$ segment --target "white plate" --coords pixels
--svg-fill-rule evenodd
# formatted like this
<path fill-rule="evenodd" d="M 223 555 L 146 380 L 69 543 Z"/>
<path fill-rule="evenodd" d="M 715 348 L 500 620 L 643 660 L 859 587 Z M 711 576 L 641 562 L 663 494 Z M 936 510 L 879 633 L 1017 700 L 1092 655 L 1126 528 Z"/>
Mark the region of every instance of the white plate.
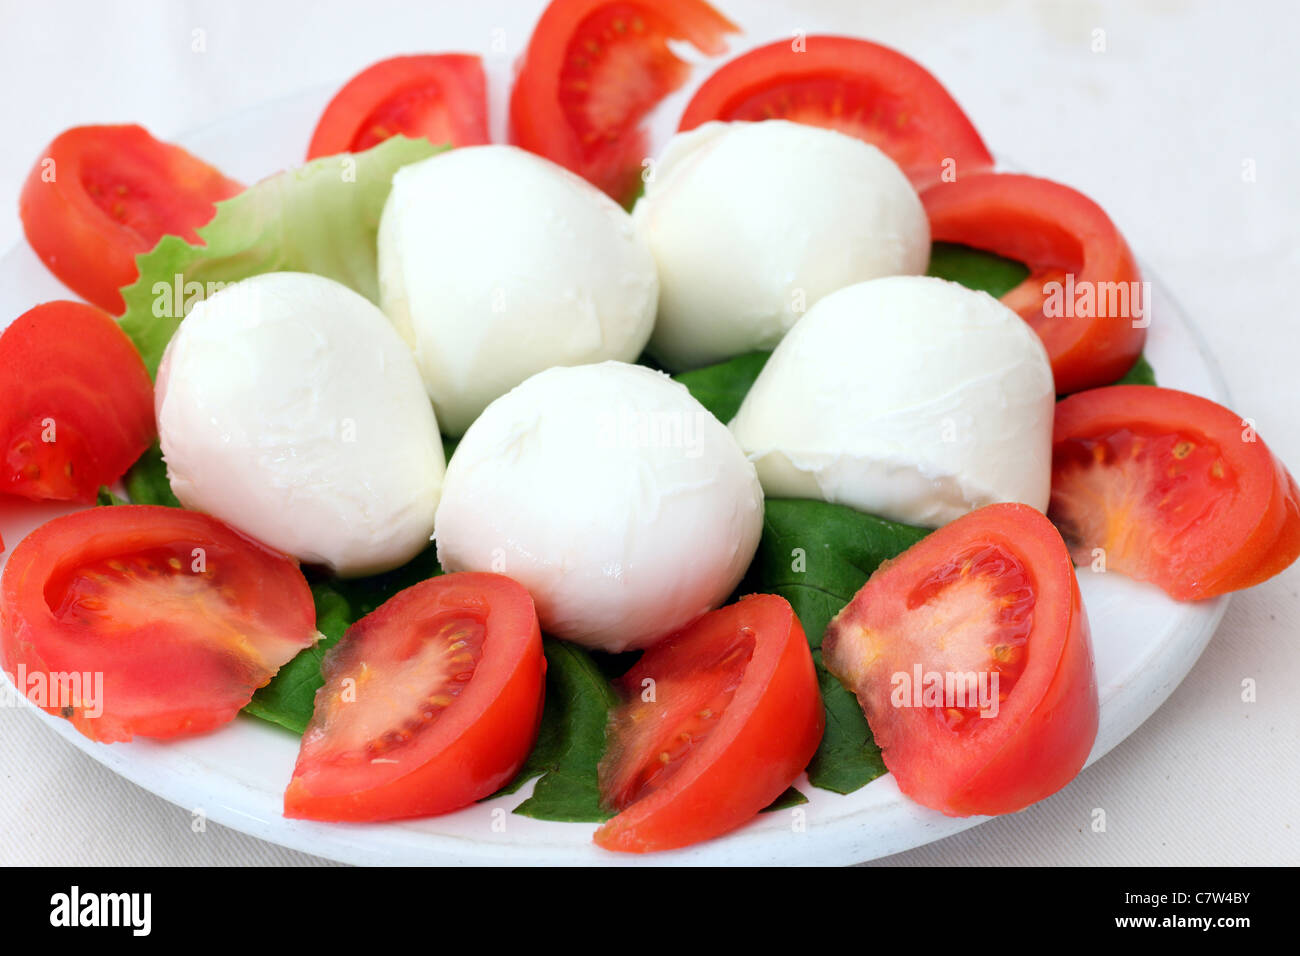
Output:
<path fill-rule="evenodd" d="M 37 711 L 51 729 L 117 773 L 183 808 L 202 811 L 213 821 L 294 849 L 355 864 L 850 864 L 902 851 L 968 828 L 986 818 L 953 819 L 920 807 L 901 795 L 891 776 L 883 776 L 852 795 L 842 796 L 797 782 L 810 803 L 793 810 L 766 814 L 729 836 L 679 851 L 636 857 L 599 851 L 590 841 L 594 826 L 536 821 L 509 813 L 532 789 L 437 818 L 377 825 L 339 825 L 287 820 L 280 815 L 281 797 L 295 762 L 299 739 L 273 726 L 245 716 L 213 734 L 166 743 L 97 744 L 79 735 L 67 721 Z M 1080 583 L 1091 624 L 1101 701 L 1100 731 L 1089 762 L 1098 759 L 1136 729 L 1163 702 L 1192 667 L 1223 615 L 1228 598 L 1195 604 L 1175 603 L 1156 589 L 1118 576 L 1080 571 Z M 179 138 L 179 142 L 236 178 L 251 182 L 299 161 L 329 91 L 319 91 L 271 103 Z M 1199 338 L 1165 290 L 1155 283 L 1151 325 L 1146 351 L 1161 383 L 1227 402 L 1226 388 Z M 0 322 L 6 323 L 38 302 L 71 295 L 21 243 L 0 259 Z M 31 529 L 70 508 L 0 500 L 0 531 L 10 549 Z"/>

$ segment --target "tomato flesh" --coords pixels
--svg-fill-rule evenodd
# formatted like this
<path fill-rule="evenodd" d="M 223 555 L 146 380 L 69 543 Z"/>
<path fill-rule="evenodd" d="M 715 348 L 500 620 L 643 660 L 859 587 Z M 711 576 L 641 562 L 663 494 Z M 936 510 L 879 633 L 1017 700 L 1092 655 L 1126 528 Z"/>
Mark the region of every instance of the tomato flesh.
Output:
<path fill-rule="evenodd" d="M 354 625 L 326 655 L 322 668 L 326 683 L 317 692 L 314 710 L 284 802 L 285 816 L 332 821 L 367 821 L 431 815 L 458 809 L 495 792 L 515 776 L 536 739 L 543 705 L 545 667 L 539 626 L 531 597 L 518 583 L 498 574 L 464 572 L 436 577 L 404 590 Z"/>
<path fill-rule="evenodd" d="M 671 52 L 666 42 L 672 32 L 671 23 L 651 10 L 629 12 L 616 6 L 603 6 L 584 19 L 569 42 L 560 75 L 560 104 L 588 159 L 610 142 L 616 142 L 658 102 L 664 91 L 678 88 L 689 77 L 690 67 Z"/>
<path fill-rule="evenodd" d="M 510 141 L 578 173 L 622 203 L 635 194 L 648 146 L 642 120 L 667 94 L 683 85 L 691 68 L 669 48 L 669 40 L 685 40 L 707 54 L 717 54 L 723 49 L 722 37 L 736 28 L 702 0 L 677 0 L 614 2 L 610 0 L 555 0 L 544 10 L 531 38 L 512 91 L 510 109 Z"/>
<path fill-rule="evenodd" d="M 93 502 L 98 487 L 115 482 L 149 445 L 155 436 L 152 383 L 137 350 L 112 318 L 93 306 L 75 302 L 51 302 L 36 307 L 19 317 L 0 336 L 0 491 L 29 498 Z"/>
<path fill-rule="evenodd" d="M 1059 790 L 1081 770 L 1096 736 L 1099 706 L 1086 616 L 1068 553 L 1058 533 L 1041 513 L 1023 504 L 999 504 L 984 507 L 948 524 L 880 568 L 828 627 L 822 646 L 825 665 L 858 697 L 885 762 L 905 794 L 926 806 L 954 816 L 1014 812 Z"/>
<path fill-rule="evenodd" d="M 47 148 L 27 178 L 20 196 L 20 213 L 29 244 L 49 269 L 74 292 L 112 314 L 121 314 L 125 305 L 118 290 L 137 277 L 135 255 L 150 251 L 166 233 L 198 243 L 196 230 L 215 215 L 215 203 L 239 193 L 244 187 L 179 147 L 156 140 L 143 127 L 131 126 L 82 126 L 62 132 Z"/>
<path fill-rule="evenodd" d="M 48 522 L 19 543 L 8 560 L 0 586 L 0 656 L 10 674 L 102 673 L 103 687 L 100 713 L 87 703 L 50 703 L 44 708 L 67 717 L 86 736 L 103 742 L 204 732 L 228 722 L 287 661 L 316 640 L 314 604 L 308 587 L 294 561 L 267 549 L 206 515 L 158 506 L 112 506 L 77 512 Z"/>
<path fill-rule="evenodd" d="M 754 650 L 753 630 L 744 626 L 707 651 L 712 658 L 688 662 L 683 656 L 669 662 L 681 669 L 656 671 L 656 702 L 661 694 L 665 704 L 644 706 L 639 687 L 631 687 L 632 699 L 614 712 L 609 737 L 618 743 L 606 756 L 604 792 L 607 805 L 621 810 L 663 787 L 713 732 L 740 685 Z"/>
<path fill-rule="evenodd" d="M 1300 554 L 1300 501 L 1293 477 L 1237 415 L 1205 398 L 1151 386 L 1117 386 L 1081 392 L 1058 404 L 1054 434 L 1052 495 L 1049 511 L 1079 564 L 1092 564 L 1100 553 L 1107 569 L 1153 583 L 1180 600 L 1201 599 L 1256 584 L 1290 565 Z"/>
<path fill-rule="evenodd" d="M 997 674 L 1000 699 L 1005 701 L 1024 669 L 1027 641 L 1032 630 L 1035 595 L 1032 580 L 1019 557 L 993 543 L 964 549 L 924 577 L 907 596 L 907 608 L 912 611 L 930 604 L 928 615 L 913 615 L 904 621 L 898 636 L 918 654 L 935 649 L 932 660 L 947 672 Z M 969 722 L 982 711 L 974 701 L 964 705 L 936 707 L 936 715 L 954 730 L 969 731 L 979 725 Z"/>
<path fill-rule="evenodd" d="M 329 103 L 318 122 L 308 150 L 308 160 L 346 152 L 361 152 L 397 134 L 426 139 L 437 145 L 466 146 L 488 143 L 486 81 L 480 57 L 463 54 L 399 56 L 375 63 L 351 79 Z"/>
<path fill-rule="evenodd" d="M 483 650 L 485 619 L 450 610 L 412 626 L 388 654 L 370 655 L 356 662 L 356 686 L 371 703 L 366 709 L 345 706 L 350 702 L 342 691 L 322 701 L 326 709 L 321 721 L 330 725 L 330 760 L 342 763 L 366 763 L 375 758 L 396 755 L 405 746 L 410 744 L 418 733 L 444 716 L 458 701 L 474 675 Z"/>
<path fill-rule="evenodd" d="M 753 595 L 709 614 L 650 648 L 618 683 L 624 702 L 614 711 L 607 733 L 607 749 L 598 771 L 602 803 L 618 813 L 595 833 L 595 842 L 608 850 L 646 852 L 679 847 L 720 835 L 746 823 L 790 786 L 816 751 L 826 722 L 811 653 L 799 623 L 786 600 L 774 595 Z"/>
<path fill-rule="evenodd" d="M 686 131 L 710 120 L 745 121 L 783 119 L 832 129 L 876 145 L 898 164 L 918 188 L 937 181 L 947 168 L 960 177 L 992 168 L 994 161 L 971 122 L 941 84 L 919 64 L 892 49 L 858 38 L 810 35 L 799 50 L 790 41 L 780 41 L 750 51 L 723 66 L 701 87 L 686 108 L 679 128 Z"/>
<path fill-rule="evenodd" d="M 434 143 L 450 142 L 453 137 L 453 124 L 437 90 L 425 89 L 404 90 L 375 110 L 361 123 L 361 130 L 353 141 L 352 152 L 360 152 L 380 143 L 399 132 L 416 133 Z"/>
<path fill-rule="evenodd" d="M 1063 531 L 1078 564 L 1090 563 L 1092 546 L 1106 549 L 1108 565 L 1145 581 L 1159 575 L 1165 558 L 1179 553 L 1184 536 L 1229 507 L 1238 487 L 1217 446 L 1199 436 L 1121 429 L 1097 437 L 1064 441 L 1055 450 L 1055 463 L 1062 480 L 1055 502 L 1062 512 L 1075 517 Z"/>

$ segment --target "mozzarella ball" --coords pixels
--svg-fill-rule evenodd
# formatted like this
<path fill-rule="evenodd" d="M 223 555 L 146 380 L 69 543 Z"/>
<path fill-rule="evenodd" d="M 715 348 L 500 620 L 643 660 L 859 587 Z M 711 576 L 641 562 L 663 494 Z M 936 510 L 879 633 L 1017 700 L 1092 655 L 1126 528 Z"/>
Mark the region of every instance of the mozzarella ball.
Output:
<path fill-rule="evenodd" d="M 729 427 L 754 463 L 768 496 L 817 498 L 906 523 L 936 528 L 974 509 L 995 502 L 1022 502 L 1044 511 L 1048 504 L 1055 391 L 1048 355 L 1035 333 L 1018 315 L 992 297 L 937 278 L 891 276 L 842 289 L 819 302 L 779 345 L 754 384 Z"/>
<path fill-rule="evenodd" d="M 156 411 L 161 445 L 172 490 L 185 507 L 211 514 L 278 550 L 345 575 L 370 574 L 400 566 L 429 545 L 446 462 L 436 420 L 410 352 L 375 305 L 343 285 L 317 275 L 273 272 L 225 287 L 195 306 L 169 343 L 156 381 Z"/>
<path fill-rule="evenodd" d="M 847 285 L 882 276 L 924 273 L 929 257 L 929 224 L 918 196 L 902 171 L 878 148 L 838 132 L 779 120 L 757 122 L 712 122 L 674 137 L 654 169 L 654 174 L 633 214 L 638 229 L 648 242 L 659 270 L 660 300 L 650 351 L 665 367 L 688 370 L 750 351 L 773 348 L 806 310 L 824 296 Z"/>
<path fill-rule="evenodd" d="M 491 404 L 467 432 L 450 461 L 436 523 L 437 554 L 445 570 L 499 571 L 524 585 L 533 596 L 544 631 L 583 645 L 612 652 L 648 646 L 723 602 L 738 584 L 756 551 L 763 520 L 763 495 L 754 470 L 728 431 L 681 386 L 659 371 L 616 362 L 543 371 Z"/>
<path fill-rule="evenodd" d="M 537 372 L 556 365 L 578 365 L 610 359 L 635 360 L 643 350 L 653 325 L 658 292 L 656 266 L 627 213 L 604 193 L 556 164 L 511 146 L 481 146 L 450 151 L 398 170 L 379 225 L 378 252 L 381 306 L 413 351 L 442 426 L 449 435 L 460 435 L 490 402 Z"/>

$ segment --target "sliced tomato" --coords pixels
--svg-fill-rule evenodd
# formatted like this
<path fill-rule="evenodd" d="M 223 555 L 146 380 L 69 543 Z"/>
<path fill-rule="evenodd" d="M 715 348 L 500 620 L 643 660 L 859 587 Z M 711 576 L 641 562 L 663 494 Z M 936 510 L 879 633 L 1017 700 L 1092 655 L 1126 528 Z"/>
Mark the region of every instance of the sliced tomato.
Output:
<path fill-rule="evenodd" d="M 827 628 L 823 644 L 823 662 L 859 699 L 883 757 L 903 793 L 926 806 L 952 816 L 1012 813 L 1059 790 L 1083 768 L 1097 732 L 1099 704 L 1087 621 L 1071 560 L 1059 533 L 1039 511 L 1022 504 L 994 504 L 971 513 L 939 529 L 879 569 Z"/>
<path fill-rule="evenodd" d="M 554 0 L 545 9 L 532 35 L 513 86 L 510 105 L 510 142 L 550 159 L 582 176 L 620 202 L 627 202 L 636 192 L 649 143 L 641 122 L 656 104 L 686 81 L 691 68 L 668 48 L 669 40 L 686 41 L 708 55 L 719 55 L 725 48 L 723 37 L 737 28 L 702 0 Z"/>
<path fill-rule="evenodd" d="M 935 181 L 949 169 L 959 177 L 993 168 L 994 161 L 972 123 L 940 82 L 921 65 L 893 49 L 862 39 L 838 36 L 808 36 L 801 47 L 787 39 L 752 50 L 725 64 L 702 85 L 686 108 L 679 129 L 687 131 L 711 120 L 746 121 L 781 119 L 833 129 L 876 145 L 899 165 L 918 189 Z"/>
<path fill-rule="evenodd" d="M 611 718 L 606 754 L 598 768 L 602 802 L 619 813 L 595 833 L 595 842 L 606 849 L 639 852 L 676 848 L 714 837 L 744 825 L 792 784 L 815 753 L 824 729 L 825 718 L 811 654 L 800 624 L 786 600 L 774 595 L 754 595 L 710 613 L 649 649 L 618 684 L 624 699 Z"/>
<path fill-rule="evenodd" d="M 1054 423 L 1052 492 L 1049 516 L 1057 523 L 1079 564 L 1092 564 L 1100 547 L 1107 568 L 1156 585 L 1178 600 L 1198 600 L 1261 583 L 1300 558 L 1300 495 L 1295 480 L 1244 418 L 1208 399 L 1167 388 L 1133 385 L 1106 387 L 1078 393 L 1058 403 Z"/>
<path fill-rule="evenodd" d="M 85 510 L 54 519 L 24 538 L 13 550 L 0 581 L 0 660 L 20 691 L 49 712 L 67 717 L 83 735 L 101 742 L 125 741 L 135 736 L 167 737 L 208 731 L 229 721 L 283 665 L 318 638 L 312 594 L 296 563 L 206 515 L 170 507 L 122 505 Z"/>
<path fill-rule="evenodd" d="M 324 686 L 317 692 L 314 710 L 284 802 L 285 816 L 330 821 L 369 821 L 439 814 L 458 809 L 495 792 L 515 776 L 536 740 L 542 712 L 546 668 L 537 616 L 529 593 L 513 580 L 497 574 L 466 572 L 438 576 L 402 591 L 350 628 L 323 660 Z"/>
<path fill-rule="evenodd" d="M 1150 316 L 1148 295 L 1129 247 L 1112 221 L 1098 205 L 1074 189 L 1054 182 L 1018 174 L 983 174 L 936 184 L 921 196 L 931 223 L 932 240 L 963 244 L 1020 261 L 1028 267 L 1031 275 L 1001 299 L 1032 326 L 1048 351 L 1059 395 L 1108 384 L 1125 375 L 1141 353 Z"/>
<path fill-rule="evenodd" d="M 113 319 L 98 308 L 78 302 L 58 301 L 37 306 L 16 319 L 0 337 L 0 491 L 32 498 L 93 502 L 99 486 L 115 482 L 151 443 L 155 435 L 152 382 L 137 350 Z"/>
<path fill-rule="evenodd" d="M 307 154 L 307 160 L 347 152 L 361 152 L 397 134 L 458 147 L 488 143 L 486 82 L 480 57 L 468 54 L 404 55 L 377 62 L 354 76 L 331 100 L 316 126 Z"/>
<path fill-rule="evenodd" d="M 77 127 L 63 132 L 49 145 L 28 176 L 20 196 L 20 214 L 30 246 L 52 272 L 74 292 L 116 316 L 125 308 L 119 289 L 137 279 L 135 255 L 151 250 L 164 234 L 174 234 L 194 243 L 200 241 L 195 229 L 207 223 L 215 213 L 215 203 L 239 193 L 243 186 L 179 147 L 155 139 L 139 125 Z"/>

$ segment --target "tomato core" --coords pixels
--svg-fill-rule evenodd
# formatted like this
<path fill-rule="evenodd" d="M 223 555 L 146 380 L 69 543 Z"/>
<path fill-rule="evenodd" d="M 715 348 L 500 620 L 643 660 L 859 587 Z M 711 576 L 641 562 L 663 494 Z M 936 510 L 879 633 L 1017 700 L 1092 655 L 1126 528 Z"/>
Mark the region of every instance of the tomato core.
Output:
<path fill-rule="evenodd" d="M 400 133 L 412 135 L 417 131 L 434 143 L 449 142 L 453 139 L 452 126 L 442 90 L 434 86 L 420 85 L 396 93 L 369 114 L 359 126 L 358 132 L 348 149 L 352 152 L 364 151 Z"/>
<path fill-rule="evenodd" d="M 366 765 L 372 760 L 389 758 L 454 707 L 473 678 L 483 654 L 486 632 L 485 616 L 460 609 L 450 609 L 413 621 L 383 666 L 373 666 L 364 657 L 354 664 L 351 684 L 339 677 L 334 696 L 325 703 L 336 762 Z M 367 708 L 350 706 L 364 697 Z"/>
<path fill-rule="evenodd" d="M 686 79 L 690 66 L 677 59 L 666 46 L 667 25 L 633 7 L 618 4 L 601 7 L 581 22 L 567 46 L 559 81 L 559 103 L 576 134 L 583 153 L 589 159 L 637 125 L 643 116 L 657 104 L 665 88 L 674 88 Z"/>
<path fill-rule="evenodd" d="M 1134 570 L 1146 567 L 1150 554 L 1152 529 L 1159 529 L 1160 543 L 1173 547 L 1179 537 L 1208 522 L 1229 505 L 1237 489 L 1238 482 L 1218 445 L 1201 435 L 1122 428 L 1096 436 L 1059 442 L 1054 452 L 1056 473 L 1052 513 L 1076 563 L 1086 565 L 1094 561 L 1093 548 L 1103 547 L 1108 566 L 1118 570 Z"/>
<path fill-rule="evenodd" d="M 667 673 L 656 677 L 651 701 L 644 700 L 647 688 L 631 687 L 631 699 L 615 711 L 607 737 L 619 743 L 610 752 L 620 751 L 630 758 L 612 766 L 606 763 L 607 785 L 603 787 L 606 804 L 620 811 L 664 786 L 679 770 L 688 756 L 710 736 L 740 686 L 755 649 L 754 628 L 741 625 L 729 641 L 719 643 L 709 657 L 694 661 L 689 673 Z"/>
<path fill-rule="evenodd" d="M 1026 645 L 1033 626 L 1033 613 L 1036 596 L 1033 582 L 1022 562 L 1014 555 L 993 543 L 964 549 L 926 575 L 906 596 L 909 612 L 924 608 L 927 613 L 910 615 L 903 619 L 907 633 L 903 637 L 925 666 L 956 675 L 985 674 L 991 682 L 996 673 L 999 702 L 1006 699 L 1023 672 L 1026 661 Z M 953 731 L 969 731 L 978 724 L 981 708 L 972 693 L 969 706 L 951 706 L 951 702 L 931 708 L 936 716 Z"/>

